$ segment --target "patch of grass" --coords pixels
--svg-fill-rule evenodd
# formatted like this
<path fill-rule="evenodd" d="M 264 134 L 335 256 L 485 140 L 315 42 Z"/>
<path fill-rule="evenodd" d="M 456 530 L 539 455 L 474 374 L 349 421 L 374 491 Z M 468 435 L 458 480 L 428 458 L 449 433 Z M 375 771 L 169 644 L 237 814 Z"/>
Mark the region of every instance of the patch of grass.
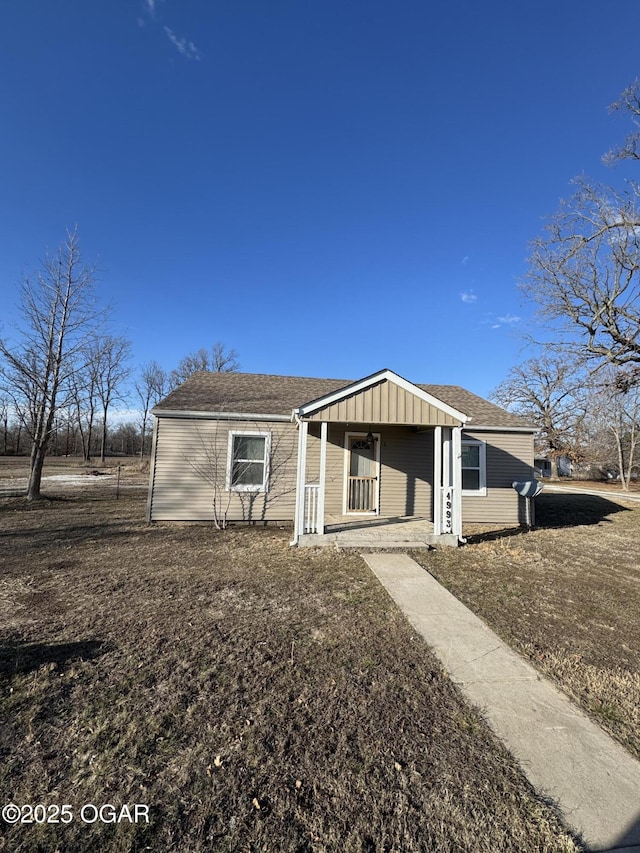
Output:
<path fill-rule="evenodd" d="M 0 791 L 3 802 L 70 803 L 77 815 L 82 803 L 149 804 L 150 825 L 42 825 L 7 828 L 0 849 L 19 851 L 257 851 L 566 851 L 579 850 L 550 807 L 535 794 L 509 755 L 476 713 L 467 707 L 421 639 L 411 629 L 357 555 L 289 548 L 290 530 L 248 529 L 218 532 L 207 526 L 148 526 L 143 522 L 144 494 L 127 493 L 120 501 L 94 491 L 30 506 L 16 499 L 0 501 L 0 625 Z"/>
<path fill-rule="evenodd" d="M 553 481 L 553 485 L 574 488 L 612 492 L 614 497 L 616 493 L 623 495 L 626 493 L 619 480 L 587 480 L 563 477 Z M 632 480 L 629 485 L 629 491 L 631 493 L 640 491 L 640 480 Z"/>
<path fill-rule="evenodd" d="M 500 636 L 556 682 L 633 754 L 640 758 L 640 565 L 637 558 L 640 523 L 640 507 L 584 494 L 544 494 L 536 499 L 538 528 L 532 531 L 489 531 L 473 526 L 467 532 L 469 544 L 461 549 L 412 555 L 466 604 L 484 619 Z"/>

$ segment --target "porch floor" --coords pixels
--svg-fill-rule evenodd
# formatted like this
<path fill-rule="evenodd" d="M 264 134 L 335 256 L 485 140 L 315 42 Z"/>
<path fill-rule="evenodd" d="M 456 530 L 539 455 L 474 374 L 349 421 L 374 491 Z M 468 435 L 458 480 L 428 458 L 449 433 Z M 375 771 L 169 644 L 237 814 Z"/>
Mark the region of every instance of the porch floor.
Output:
<path fill-rule="evenodd" d="M 306 534 L 300 537 L 299 545 L 303 547 L 315 547 L 332 546 L 341 548 L 378 549 L 391 549 L 402 550 L 420 548 L 431 548 L 437 545 L 458 546 L 458 536 L 447 534 L 438 536 L 434 534 L 432 521 L 424 517 L 411 516 L 387 518 L 371 516 L 346 516 L 326 515 L 325 535 L 315 534 Z"/>

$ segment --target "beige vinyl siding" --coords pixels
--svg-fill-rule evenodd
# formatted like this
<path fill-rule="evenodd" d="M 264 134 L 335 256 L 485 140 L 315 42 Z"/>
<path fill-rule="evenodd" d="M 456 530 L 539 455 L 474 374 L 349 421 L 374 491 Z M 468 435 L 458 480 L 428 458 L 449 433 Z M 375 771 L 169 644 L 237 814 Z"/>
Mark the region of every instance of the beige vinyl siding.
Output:
<path fill-rule="evenodd" d="M 219 506 L 230 521 L 292 521 L 294 517 L 298 432 L 295 424 L 271 422 L 219 421 L 202 418 L 158 417 L 150 497 L 150 516 L 151 520 L 213 521 L 214 480 L 218 482 Z M 387 518 L 410 515 L 432 518 L 433 430 L 415 431 L 409 426 L 350 423 L 329 423 L 328 431 L 325 510 L 327 515 L 342 515 L 344 506 L 345 472 L 345 432 L 380 432 L 380 517 Z M 463 521 L 514 524 L 524 520 L 524 504 L 512 487 L 512 481 L 533 478 L 533 439 L 530 433 L 465 430 L 462 437 L 486 441 L 487 496 L 463 496 Z M 270 432 L 272 444 L 272 470 L 268 493 L 239 493 L 226 491 L 229 431 Z M 306 483 L 319 483 L 320 423 L 309 423 Z"/>
<path fill-rule="evenodd" d="M 374 425 L 371 432 L 380 433 L 380 517 L 417 515 L 432 518 L 433 434 L 431 430 L 418 433 L 407 427 L 379 427 Z M 330 424 L 328 430 L 325 511 L 327 515 L 342 515 L 344 510 L 345 476 L 345 434 L 363 431 L 356 425 Z M 310 425 L 307 459 L 307 483 L 319 482 L 320 435 L 319 425 Z"/>
<path fill-rule="evenodd" d="M 319 421 L 340 422 L 352 424 L 396 424 L 457 426 L 461 423 L 434 405 L 423 400 L 392 382 L 385 380 L 314 412 L 309 418 L 310 421 Z"/>
<path fill-rule="evenodd" d="M 228 521 L 292 520 L 294 516 L 297 450 L 297 431 L 294 424 L 265 422 L 217 421 L 200 418 L 157 418 L 156 445 L 151 487 L 150 520 L 197 521 L 214 521 L 213 501 L 217 486 L 219 512 L 226 512 Z M 229 434 L 232 430 L 271 434 L 271 468 L 268 491 L 264 493 L 226 491 Z"/>
<path fill-rule="evenodd" d="M 486 466 L 487 492 L 486 496 L 462 495 L 462 510 L 463 522 L 467 523 L 471 522 L 505 524 L 517 524 L 524 521 L 524 499 L 520 498 L 512 487 L 512 481 L 533 479 L 533 434 L 520 432 L 502 433 L 464 430 L 462 437 L 486 442 Z"/>
<path fill-rule="evenodd" d="M 381 439 L 381 471 L 380 514 L 385 517 L 408 516 L 419 516 L 432 519 L 433 442 L 433 431 L 414 432 L 408 428 L 397 427 L 384 430 Z"/>

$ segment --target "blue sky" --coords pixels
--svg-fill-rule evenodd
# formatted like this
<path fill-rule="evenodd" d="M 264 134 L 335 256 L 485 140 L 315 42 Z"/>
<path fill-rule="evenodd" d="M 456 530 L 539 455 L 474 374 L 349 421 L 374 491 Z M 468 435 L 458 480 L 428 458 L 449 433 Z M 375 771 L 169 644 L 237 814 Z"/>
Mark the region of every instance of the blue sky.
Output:
<path fill-rule="evenodd" d="M 186 353 L 220 340 L 237 350 L 245 371 L 356 378 L 386 366 L 416 382 L 457 383 L 486 396 L 517 360 L 532 310 L 522 303 L 515 281 L 526 271 L 527 247 L 580 172 L 609 181 L 620 178 L 600 163 L 601 156 L 629 130 L 623 117 L 609 114 L 607 107 L 640 73 L 634 36 L 640 25 L 638 0 L 621 0 L 614 9 L 593 0 L 524 3 L 328 0 L 4 0 L 0 6 L 0 285 L 2 289 L 2 334 L 10 334 L 18 281 L 77 223 L 85 261 L 100 263 L 102 295 L 114 304 L 114 327 L 132 339 L 136 364 L 155 359 L 169 370 Z"/>

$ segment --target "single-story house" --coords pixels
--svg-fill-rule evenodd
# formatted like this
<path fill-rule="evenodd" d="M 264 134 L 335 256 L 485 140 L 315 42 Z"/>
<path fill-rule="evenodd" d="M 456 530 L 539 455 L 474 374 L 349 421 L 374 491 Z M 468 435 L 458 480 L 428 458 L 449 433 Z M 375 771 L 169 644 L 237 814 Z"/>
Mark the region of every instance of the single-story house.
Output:
<path fill-rule="evenodd" d="M 210 521 L 222 526 L 232 522 L 281 522 L 294 524 L 293 545 L 310 536 L 319 542 L 329 523 L 410 519 L 423 519 L 432 543 L 457 544 L 462 535 L 462 522 L 517 524 L 525 521 L 524 499 L 512 488 L 512 482 L 533 479 L 533 425 L 458 386 L 414 384 L 386 368 L 357 381 L 239 373 L 197 372 L 154 407 L 154 433 L 148 505 L 149 521 Z"/>

